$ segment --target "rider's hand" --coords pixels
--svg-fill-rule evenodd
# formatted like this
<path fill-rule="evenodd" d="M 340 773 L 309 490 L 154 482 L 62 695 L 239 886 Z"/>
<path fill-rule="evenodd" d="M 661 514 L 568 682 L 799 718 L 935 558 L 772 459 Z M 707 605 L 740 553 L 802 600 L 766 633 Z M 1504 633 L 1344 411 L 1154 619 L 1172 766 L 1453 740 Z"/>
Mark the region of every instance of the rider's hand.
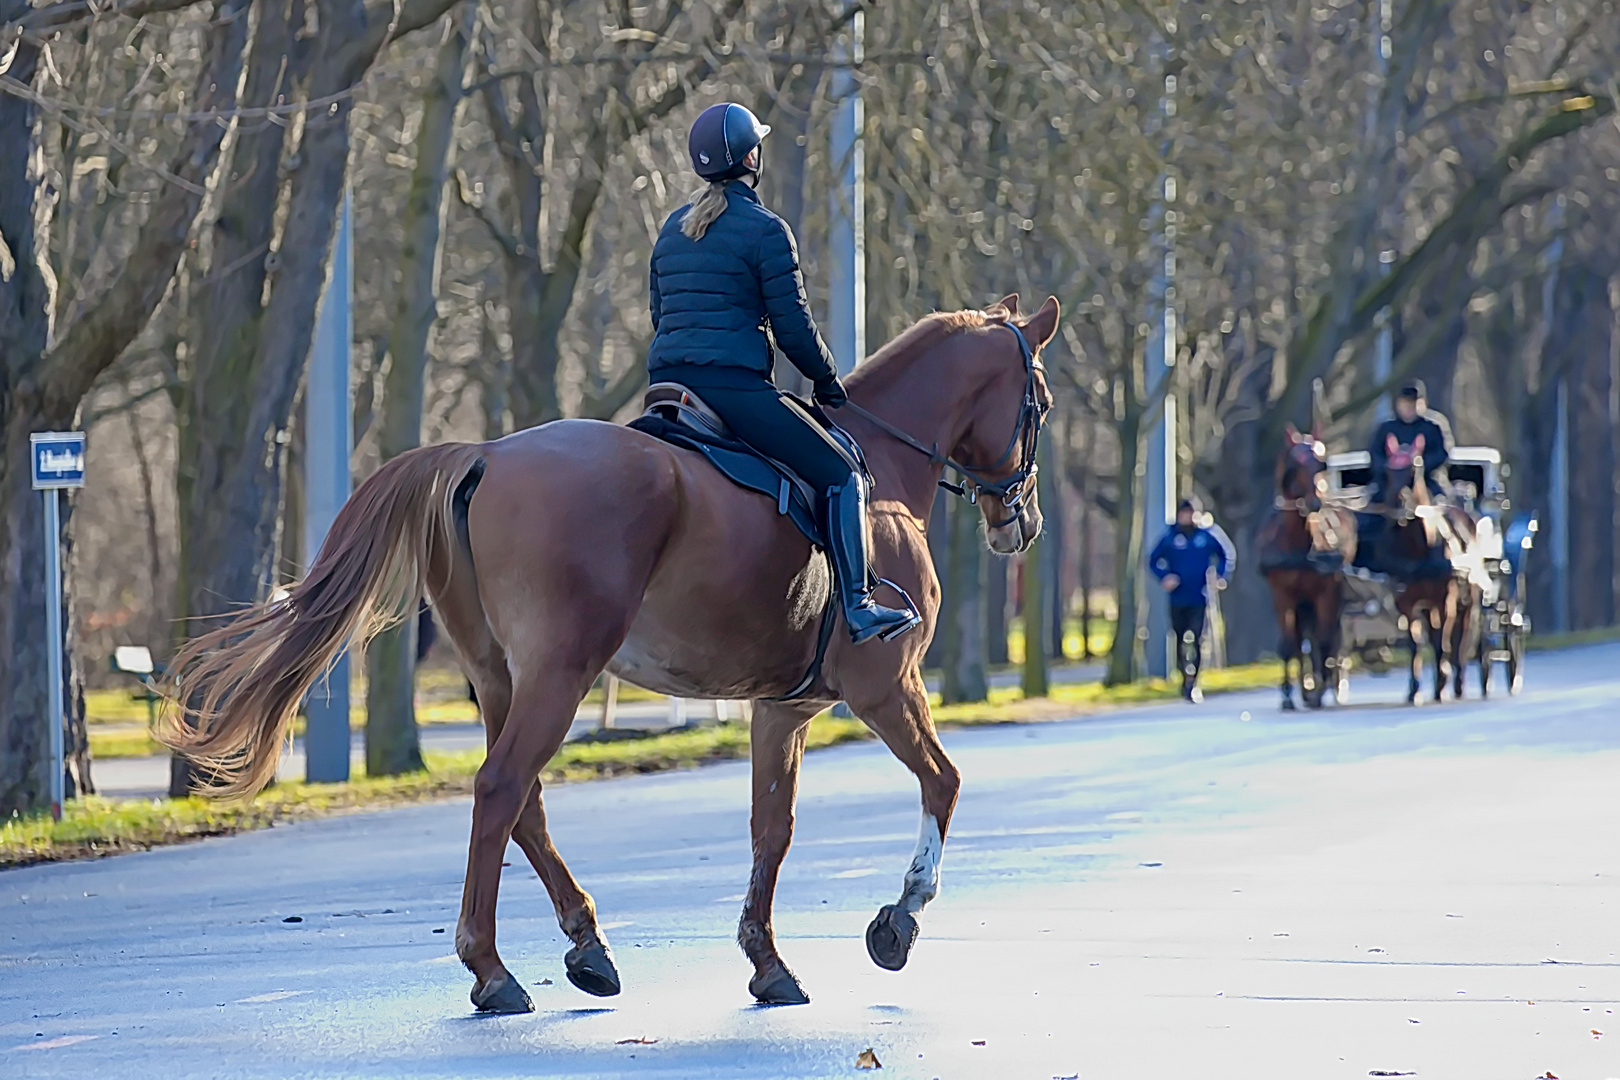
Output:
<path fill-rule="evenodd" d="M 841 379 L 835 377 L 814 385 L 814 400 L 825 408 L 834 409 L 841 408 L 848 400 L 848 396 Z"/>
<path fill-rule="evenodd" d="M 1168 574 L 1161 579 L 1161 585 L 1167 593 L 1173 591 L 1180 585 L 1180 579 L 1178 575 L 1172 574 Z"/>

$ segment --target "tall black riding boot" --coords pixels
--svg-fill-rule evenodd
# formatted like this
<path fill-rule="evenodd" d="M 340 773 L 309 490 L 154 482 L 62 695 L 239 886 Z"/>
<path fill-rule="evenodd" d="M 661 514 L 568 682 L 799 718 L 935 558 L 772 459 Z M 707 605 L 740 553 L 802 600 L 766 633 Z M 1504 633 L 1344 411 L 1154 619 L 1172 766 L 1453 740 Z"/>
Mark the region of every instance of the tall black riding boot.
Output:
<path fill-rule="evenodd" d="M 921 618 L 915 611 L 885 608 L 874 601 L 868 575 L 865 485 L 861 477 L 853 475 L 842 485 L 829 490 L 826 499 L 826 527 L 839 597 L 852 640 L 857 644 L 875 637 L 887 640 L 900 636 L 920 624 Z"/>

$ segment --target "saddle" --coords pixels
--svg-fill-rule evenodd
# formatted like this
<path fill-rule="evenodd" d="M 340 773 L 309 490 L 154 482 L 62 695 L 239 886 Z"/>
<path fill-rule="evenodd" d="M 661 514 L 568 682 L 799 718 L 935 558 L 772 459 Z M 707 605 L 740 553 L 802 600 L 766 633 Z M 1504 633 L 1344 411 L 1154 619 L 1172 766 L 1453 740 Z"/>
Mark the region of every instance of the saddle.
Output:
<path fill-rule="evenodd" d="M 758 452 L 731 433 L 720 416 L 693 391 L 677 383 L 664 382 L 651 385 L 644 398 L 644 413 L 628 426 L 670 444 L 702 454 L 727 478 L 740 487 L 775 499 L 778 515 L 786 516 L 813 545 L 825 551 L 827 543 L 819 511 L 822 494 L 787 465 Z M 783 401 L 826 432 L 851 469 L 871 482 L 862 453 L 853 439 L 817 409 L 788 394 Z"/>
<path fill-rule="evenodd" d="M 644 413 L 627 426 L 667 443 L 701 454 L 735 485 L 775 500 L 778 514 L 786 517 L 822 553 L 829 547 L 819 511 L 822 494 L 785 464 L 757 452 L 731 432 L 720 416 L 692 390 L 677 383 L 665 382 L 651 385 L 644 398 Z M 872 480 L 856 441 L 824 415 L 820 409 L 785 394 L 784 403 L 822 428 L 870 493 Z M 814 659 L 798 683 L 786 694 L 774 700 L 791 701 L 805 696 L 819 679 L 836 620 L 837 588 L 829 590 L 820 625 Z M 866 568 L 869 579 L 875 578 L 870 567 Z"/>

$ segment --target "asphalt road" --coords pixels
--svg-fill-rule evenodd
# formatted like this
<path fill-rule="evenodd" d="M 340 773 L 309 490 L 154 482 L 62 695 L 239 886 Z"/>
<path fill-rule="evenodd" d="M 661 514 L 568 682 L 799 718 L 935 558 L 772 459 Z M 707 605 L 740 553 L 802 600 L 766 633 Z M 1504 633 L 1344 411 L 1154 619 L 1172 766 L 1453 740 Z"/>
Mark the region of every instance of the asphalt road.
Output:
<path fill-rule="evenodd" d="M 1620 707 L 1620 646 L 1535 656 L 1524 697 L 1417 709 L 1394 706 L 1396 679 L 1357 682 L 1357 706 L 1314 714 L 1279 714 L 1270 693 L 1217 697 L 1201 708 L 1159 706 L 1073 722 L 959 731 L 945 739 L 967 782 L 946 852 L 944 883 L 907 970 L 891 975 L 869 963 L 860 936 L 876 907 L 894 899 L 916 835 L 916 785 L 878 744 L 838 747 L 807 759 L 797 841 L 783 872 L 776 920 L 783 950 L 815 999 L 808 1007 L 756 1009 L 745 992 L 749 969 L 731 939 L 748 868 L 746 765 L 553 789 L 547 798 L 555 840 L 597 902 L 627 987 L 619 999 L 588 999 L 563 980 L 563 942 L 541 887 L 514 849 L 502 896 L 502 953 L 537 1000 L 534 1016 L 478 1018 L 465 1001 L 470 981 L 451 954 L 469 812 L 466 801 L 330 820 L 97 862 L 0 873 L 0 1077 L 846 1077 L 869 1047 L 890 1077 L 1325 1078 L 1395 1075 L 1470 1080 L 1620 1077 Z"/>

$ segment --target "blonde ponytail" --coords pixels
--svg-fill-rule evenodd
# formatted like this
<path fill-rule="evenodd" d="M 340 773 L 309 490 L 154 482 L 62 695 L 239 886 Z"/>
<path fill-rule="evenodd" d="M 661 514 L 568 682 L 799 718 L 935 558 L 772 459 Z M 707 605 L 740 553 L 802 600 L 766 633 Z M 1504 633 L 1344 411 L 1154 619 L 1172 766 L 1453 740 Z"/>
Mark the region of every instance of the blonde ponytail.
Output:
<path fill-rule="evenodd" d="M 693 240 L 701 240 L 710 225 L 728 208 L 725 182 L 711 182 L 705 187 L 693 193 L 690 200 L 690 208 L 681 226 L 682 233 Z"/>

